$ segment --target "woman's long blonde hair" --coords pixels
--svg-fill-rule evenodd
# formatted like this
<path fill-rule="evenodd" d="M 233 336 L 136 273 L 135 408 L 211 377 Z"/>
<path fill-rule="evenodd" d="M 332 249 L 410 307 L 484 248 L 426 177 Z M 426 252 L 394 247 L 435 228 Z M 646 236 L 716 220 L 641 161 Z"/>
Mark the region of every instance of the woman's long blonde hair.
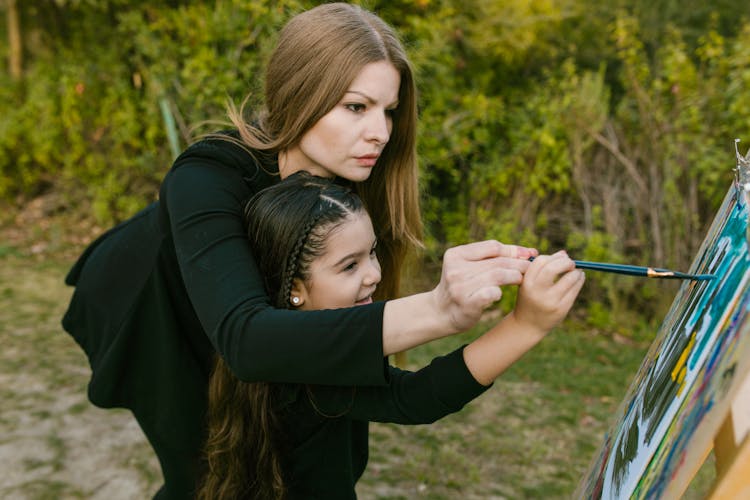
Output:
<path fill-rule="evenodd" d="M 238 130 L 242 142 L 250 148 L 264 152 L 277 153 L 296 145 L 307 131 L 339 102 L 355 78 L 366 64 L 386 60 L 400 73 L 399 105 L 393 116 L 393 127 L 390 139 L 368 180 L 356 184 L 355 189 L 370 213 L 379 242 L 378 254 L 383 270 L 383 279 L 378 289 L 378 299 L 395 298 L 399 292 L 401 268 L 409 251 L 422 246 L 422 223 L 419 202 L 418 168 L 416 150 L 417 100 L 412 68 L 394 30 L 376 15 L 357 6 L 343 3 L 322 4 L 293 17 L 281 31 L 277 46 L 268 64 L 265 83 L 265 108 L 252 120 L 245 118 L 244 105 L 239 109 L 229 106 L 229 117 Z"/>

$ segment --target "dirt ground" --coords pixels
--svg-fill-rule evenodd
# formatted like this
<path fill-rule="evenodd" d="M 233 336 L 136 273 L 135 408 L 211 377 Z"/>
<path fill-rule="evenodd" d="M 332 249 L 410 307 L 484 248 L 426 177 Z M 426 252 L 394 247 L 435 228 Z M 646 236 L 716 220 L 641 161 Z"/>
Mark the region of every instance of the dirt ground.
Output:
<path fill-rule="evenodd" d="M 90 374 L 86 357 L 71 337 L 61 329 L 60 320 L 72 291 L 62 283 L 65 272 L 85 244 L 102 230 L 88 221 L 77 221 L 65 215 L 67 208 L 61 196 L 49 194 L 3 211 L 5 215 L 0 222 L 0 344 L 0 469 L 0 499 L 95 499 L 110 500 L 150 498 L 159 486 L 161 479 L 157 461 L 134 418 L 125 410 L 102 410 L 91 405 L 86 398 L 86 386 Z"/>
<path fill-rule="evenodd" d="M 158 464 L 134 418 L 126 411 L 97 409 L 86 400 L 86 385 L 89 374 L 86 358 L 73 340 L 58 325 L 70 293 L 61 280 L 64 268 L 59 265 L 44 267 L 26 265 L 27 259 L 6 255 L 0 258 L 0 291 L 4 304 L 0 312 L 0 391 L 3 403 L 0 415 L 0 460 L 3 472 L 0 476 L 0 497 L 7 499 L 55 499 L 78 498 L 111 500 L 149 498 L 159 486 Z"/>

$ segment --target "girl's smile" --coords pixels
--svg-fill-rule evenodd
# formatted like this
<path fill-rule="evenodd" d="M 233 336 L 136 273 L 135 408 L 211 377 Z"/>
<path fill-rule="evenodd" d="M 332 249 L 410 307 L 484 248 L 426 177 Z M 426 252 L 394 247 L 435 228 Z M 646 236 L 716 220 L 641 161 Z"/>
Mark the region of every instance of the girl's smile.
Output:
<path fill-rule="evenodd" d="M 340 225 L 331 230 L 326 240 L 324 253 L 310 263 L 309 276 L 304 282 L 296 278 L 291 295 L 300 298 L 299 308 L 305 310 L 332 309 L 372 303 L 372 296 L 381 278 L 381 268 L 375 252 L 376 240 L 371 221 L 365 210 L 349 215 Z"/>

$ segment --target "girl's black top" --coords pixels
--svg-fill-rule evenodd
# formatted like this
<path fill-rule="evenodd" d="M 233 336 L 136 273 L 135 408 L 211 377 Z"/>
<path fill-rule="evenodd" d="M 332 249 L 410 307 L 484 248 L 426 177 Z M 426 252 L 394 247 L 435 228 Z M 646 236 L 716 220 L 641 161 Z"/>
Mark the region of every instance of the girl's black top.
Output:
<path fill-rule="evenodd" d="M 388 366 L 389 383 L 385 386 L 355 387 L 341 387 L 286 385 L 281 387 L 277 412 L 281 415 L 282 429 L 279 441 L 285 445 L 283 468 L 290 500 L 324 499 L 329 500 L 347 500 L 356 498 L 355 484 L 364 472 L 368 458 L 368 421 L 407 424 L 427 424 L 459 410 L 467 403 L 488 389 L 476 381 L 467 368 L 463 358 L 463 347 L 447 355 L 436 358 L 427 366 L 415 373 Z"/>

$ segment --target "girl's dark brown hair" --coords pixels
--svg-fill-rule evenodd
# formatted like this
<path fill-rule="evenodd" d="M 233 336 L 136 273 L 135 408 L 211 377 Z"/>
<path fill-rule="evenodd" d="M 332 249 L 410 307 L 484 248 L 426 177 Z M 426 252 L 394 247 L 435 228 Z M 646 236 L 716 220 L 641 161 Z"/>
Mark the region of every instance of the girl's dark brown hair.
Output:
<path fill-rule="evenodd" d="M 207 471 L 200 485 L 198 499 L 284 499 L 285 485 L 280 454 L 283 446 L 283 430 L 274 409 L 276 385 L 266 383 L 247 383 L 236 378 L 222 359 L 218 356 L 209 383 L 208 437 L 205 452 Z M 292 283 L 295 278 L 308 282 L 310 263 L 324 252 L 328 234 L 350 217 L 365 210 L 358 196 L 349 189 L 330 180 L 312 176 L 304 172 L 297 172 L 279 183 L 260 192 L 250 200 L 245 211 L 248 236 L 269 296 L 276 308 L 289 308 Z"/>

